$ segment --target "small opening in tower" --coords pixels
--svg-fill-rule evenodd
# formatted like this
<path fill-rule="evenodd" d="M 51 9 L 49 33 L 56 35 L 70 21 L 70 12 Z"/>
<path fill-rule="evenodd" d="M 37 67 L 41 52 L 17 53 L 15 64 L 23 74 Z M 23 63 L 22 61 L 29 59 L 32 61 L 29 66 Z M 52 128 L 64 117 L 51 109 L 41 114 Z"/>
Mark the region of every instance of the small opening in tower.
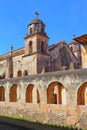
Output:
<path fill-rule="evenodd" d="M 41 45 L 41 52 L 45 52 L 44 42 L 42 40 Z"/>
<path fill-rule="evenodd" d="M 32 41 L 30 41 L 29 44 L 29 53 L 30 55 L 33 51 Z"/>
<path fill-rule="evenodd" d="M 30 28 L 30 34 L 32 34 L 32 28 Z"/>

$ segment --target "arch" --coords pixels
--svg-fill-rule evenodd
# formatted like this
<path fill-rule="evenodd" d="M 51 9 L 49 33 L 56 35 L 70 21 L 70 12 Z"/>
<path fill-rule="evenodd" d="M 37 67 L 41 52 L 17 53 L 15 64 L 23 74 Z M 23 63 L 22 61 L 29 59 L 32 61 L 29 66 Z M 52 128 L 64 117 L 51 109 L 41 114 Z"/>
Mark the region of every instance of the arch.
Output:
<path fill-rule="evenodd" d="M 67 68 L 68 64 L 68 61 L 66 55 L 63 55 L 61 58 L 61 62 L 62 66 L 66 66 Z"/>
<path fill-rule="evenodd" d="M 30 34 L 32 34 L 32 28 L 30 28 Z"/>
<path fill-rule="evenodd" d="M 87 105 L 87 82 L 83 83 L 79 88 L 77 94 L 77 104 L 80 105 Z"/>
<path fill-rule="evenodd" d="M 22 72 L 23 71 L 19 70 L 17 72 L 17 77 L 22 77 Z"/>
<path fill-rule="evenodd" d="M 9 96 L 10 102 L 17 102 L 17 86 L 18 88 L 17 84 L 15 84 L 10 88 L 10 92 Z"/>
<path fill-rule="evenodd" d="M 5 101 L 5 88 L 2 86 L 0 86 L 0 101 Z"/>
<path fill-rule="evenodd" d="M 41 45 L 41 52 L 45 52 L 44 42 L 42 40 Z"/>
<path fill-rule="evenodd" d="M 50 83 L 50 84 L 47 89 L 47 103 L 50 104 L 66 104 L 66 90 L 60 82 L 55 81 L 55 82 Z"/>
<path fill-rule="evenodd" d="M 33 44 L 31 40 L 29 43 L 29 54 L 32 54 L 33 50 Z"/>
<path fill-rule="evenodd" d="M 28 86 L 26 90 L 26 102 L 31 103 L 40 103 L 40 97 L 38 89 L 32 84 L 28 85 Z"/>
<path fill-rule="evenodd" d="M 26 70 L 24 70 L 24 76 L 27 76 L 28 75 L 28 71 Z"/>

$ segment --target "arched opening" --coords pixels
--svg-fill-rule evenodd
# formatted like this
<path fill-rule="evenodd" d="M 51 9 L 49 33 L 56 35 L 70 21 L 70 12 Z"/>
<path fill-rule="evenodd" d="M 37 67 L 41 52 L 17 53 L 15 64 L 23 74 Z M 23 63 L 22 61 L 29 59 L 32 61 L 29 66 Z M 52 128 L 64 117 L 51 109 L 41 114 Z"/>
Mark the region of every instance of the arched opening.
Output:
<path fill-rule="evenodd" d="M 66 91 L 62 84 L 59 82 L 53 82 L 48 86 L 47 93 L 47 103 L 50 104 L 64 104 L 65 106 L 66 102 Z"/>
<path fill-rule="evenodd" d="M 15 83 L 10 89 L 10 96 L 9 94 L 10 98 L 10 102 L 17 102 L 17 85 Z"/>
<path fill-rule="evenodd" d="M 41 45 L 41 52 L 45 52 L 44 42 L 42 40 Z"/>
<path fill-rule="evenodd" d="M 32 34 L 32 28 L 30 28 L 30 34 Z"/>
<path fill-rule="evenodd" d="M 78 90 L 77 95 L 77 104 L 80 105 L 87 105 L 87 82 L 84 82 L 86 83 L 82 84 Z"/>
<path fill-rule="evenodd" d="M 32 84 L 31 84 L 27 87 L 26 94 L 26 102 L 31 103 L 40 103 L 40 97 L 38 89 Z"/>
<path fill-rule="evenodd" d="M 18 70 L 17 75 L 17 77 L 22 77 L 22 71 L 20 70 Z"/>
<path fill-rule="evenodd" d="M 24 76 L 27 76 L 28 75 L 28 71 L 26 70 L 24 70 Z"/>
<path fill-rule="evenodd" d="M 2 86 L 0 86 L 0 101 L 5 101 L 5 88 Z"/>
<path fill-rule="evenodd" d="M 32 54 L 33 50 L 33 44 L 31 40 L 29 43 L 29 54 Z"/>
<path fill-rule="evenodd" d="M 61 57 L 61 64 L 63 68 L 64 66 L 64 69 L 67 69 L 68 65 L 68 61 L 66 55 L 65 55 Z"/>

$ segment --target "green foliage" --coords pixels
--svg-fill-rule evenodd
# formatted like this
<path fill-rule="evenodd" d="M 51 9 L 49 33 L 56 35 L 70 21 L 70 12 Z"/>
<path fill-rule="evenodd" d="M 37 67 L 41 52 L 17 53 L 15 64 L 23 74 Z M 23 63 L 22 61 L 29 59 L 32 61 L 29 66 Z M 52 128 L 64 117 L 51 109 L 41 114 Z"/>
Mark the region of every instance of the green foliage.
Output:
<path fill-rule="evenodd" d="M 14 117 L 12 118 L 18 120 L 23 121 L 27 121 L 28 123 L 29 120 L 23 117 Z"/>

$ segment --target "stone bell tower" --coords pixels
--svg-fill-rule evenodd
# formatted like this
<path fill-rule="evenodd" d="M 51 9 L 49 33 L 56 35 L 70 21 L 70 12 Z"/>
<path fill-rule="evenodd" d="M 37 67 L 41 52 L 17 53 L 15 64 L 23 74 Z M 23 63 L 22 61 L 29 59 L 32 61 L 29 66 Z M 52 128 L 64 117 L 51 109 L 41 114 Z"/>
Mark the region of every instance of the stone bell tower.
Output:
<path fill-rule="evenodd" d="M 25 37 L 24 40 L 25 38 L 25 56 L 29 57 L 31 63 L 32 60 L 32 65 L 29 66 L 31 66 L 31 69 L 33 65 L 34 67 L 33 69 L 35 68 L 37 70 L 33 70 L 33 72 L 34 74 L 34 72 L 37 73 L 41 73 L 43 70 L 44 68 L 44 71 L 49 71 L 50 55 L 49 57 L 48 50 L 48 39 L 49 39 L 45 31 L 45 25 L 42 20 L 39 19 L 38 16 L 39 15 L 38 12 L 35 12 L 36 16 L 36 18 L 29 23 L 28 28 L 28 33 Z M 36 60 L 34 63 L 34 59 Z"/>
<path fill-rule="evenodd" d="M 74 39 L 75 40 L 80 43 L 81 43 L 81 50 L 82 64 L 82 68 L 87 68 L 87 34 L 86 34 L 84 35 L 83 35 Z"/>

